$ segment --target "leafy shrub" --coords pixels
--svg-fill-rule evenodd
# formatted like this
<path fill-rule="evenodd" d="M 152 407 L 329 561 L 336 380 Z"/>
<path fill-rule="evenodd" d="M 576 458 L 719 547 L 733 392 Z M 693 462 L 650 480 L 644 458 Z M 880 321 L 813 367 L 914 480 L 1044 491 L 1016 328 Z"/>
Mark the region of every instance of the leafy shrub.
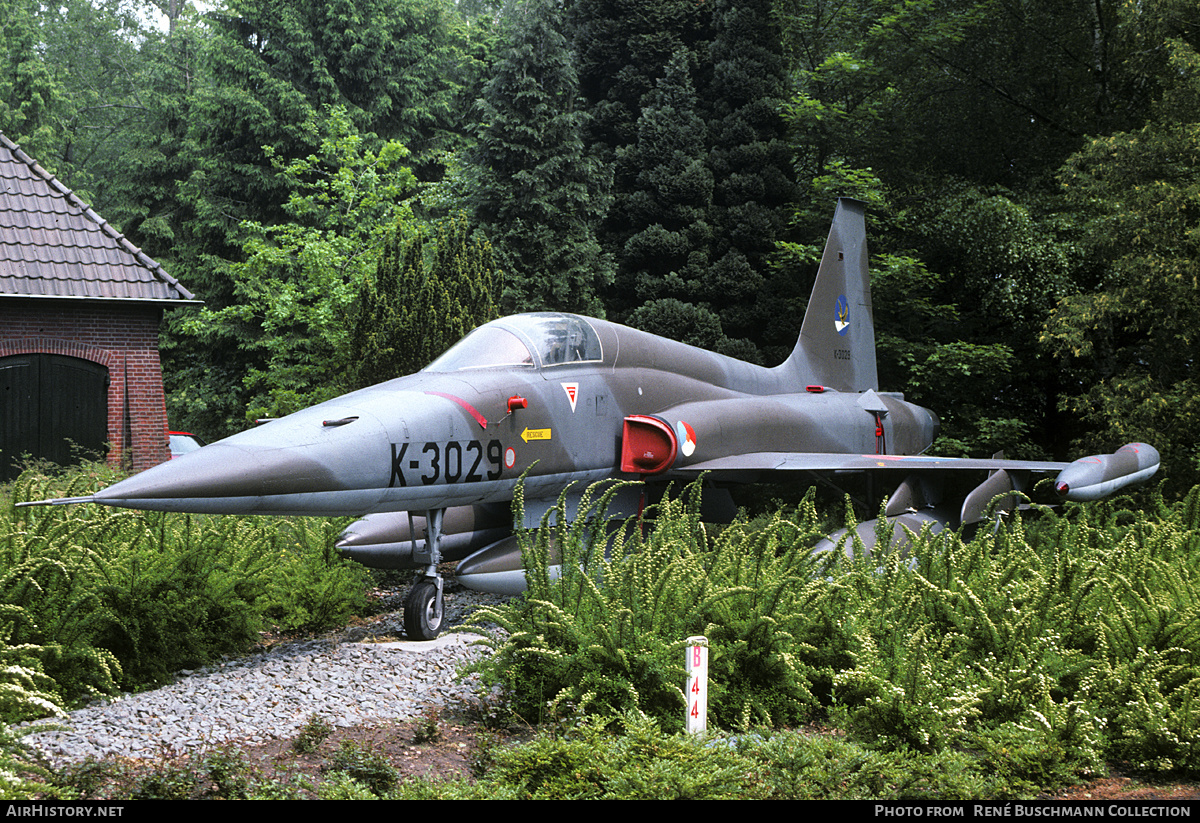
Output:
<path fill-rule="evenodd" d="M 102 466 L 87 465 L 57 477 L 27 471 L 12 485 L 12 497 L 0 509 L 0 642 L 0 657 L 21 657 L 27 669 L 32 658 L 20 649 L 36 649 L 37 668 L 54 682 L 54 695 L 67 703 L 122 688 L 137 689 L 164 682 L 180 669 L 206 664 L 219 655 L 243 650 L 271 625 L 290 630 L 328 627 L 365 607 L 366 571 L 333 555 L 334 522 L 310 519 L 280 520 L 248 517 L 203 517 L 123 510 L 93 505 L 15 508 L 19 500 L 81 496 L 118 478 Z"/>
<path fill-rule="evenodd" d="M 119 764 L 109 760 L 93 761 L 63 770 L 59 778 L 63 783 L 77 788 L 83 797 L 118 799 L 215 800 L 282 799 L 302 799 L 304 790 L 312 789 L 306 782 L 286 774 L 264 774 L 254 767 L 241 753 L 230 748 L 223 747 L 180 758 L 166 756 L 147 765 L 131 766 Z"/>
<path fill-rule="evenodd" d="M 336 771 L 318 787 L 318 797 L 323 800 L 376 800 L 381 798 L 370 788 L 346 771 Z"/>
<path fill-rule="evenodd" d="M 18 729 L 0 722 L 0 800 L 25 800 L 39 793 L 47 797 L 70 798 L 74 796 L 70 790 L 59 786 L 53 776 L 39 761 L 33 750 L 23 742 L 22 737 L 37 730 L 29 727 Z M 42 725 L 40 729 L 60 729 L 64 727 L 55 725 Z"/>
<path fill-rule="evenodd" d="M 1120 500 L 1043 512 L 1029 526 L 1019 521 L 966 538 L 954 532 L 914 535 L 908 556 L 832 552 L 815 559 L 807 551 L 821 531 L 809 498 L 796 512 L 716 530 L 699 522 L 694 490 L 658 506 L 647 538 L 630 525 L 615 540 L 583 518 L 570 526 L 552 522 L 524 538 L 530 585 L 526 597 L 480 617 L 501 627 L 487 641 L 497 653 L 476 665 L 488 681 L 502 684 L 517 711 L 532 721 L 586 714 L 615 718 L 631 710 L 646 713 L 668 730 L 680 727 L 683 674 L 678 653 L 687 635 L 705 634 L 710 646 L 709 714 L 719 727 L 788 724 L 822 711 L 874 752 L 921 753 L 937 758 L 968 750 L 997 781 L 997 795 L 1017 796 L 1099 770 L 1105 759 L 1122 759 L 1144 770 L 1198 773 L 1196 702 L 1200 673 L 1200 487 L 1174 506 L 1155 499 L 1143 510 L 1126 509 Z M 550 543 L 563 547 L 563 580 L 553 584 L 544 571 Z M 605 499 L 591 495 L 583 508 L 598 523 Z M 891 527 L 880 523 L 885 546 Z"/>
<path fill-rule="evenodd" d="M 203 784 L 201 776 L 188 764 L 166 764 L 152 770 L 138 778 L 130 791 L 129 800 L 181 800 L 198 799 L 202 796 Z"/>
<path fill-rule="evenodd" d="M 435 709 L 431 708 L 422 713 L 414 722 L 414 742 L 419 744 L 439 742 L 442 736 L 439 712 Z"/>
<path fill-rule="evenodd" d="M 396 787 L 389 795 L 389 799 L 406 800 L 513 800 L 522 798 L 515 790 L 505 785 L 486 782 L 477 782 L 464 779 L 446 780 L 432 779 L 420 776 L 414 776 Z"/>
<path fill-rule="evenodd" d="M 365 747 L 350 739 L 343 739 L 327 765 L 323 767 L 323 771 L 343 774 L 360 784 L 376 796 L 382 796 L 391 790 L 398 782 L 399 774 L 382 754 Z M 343 781 L 340 785 L 344 788 L 349 788 Z"/>
<path fill-rule="evenodd" d="M 763 787 L 756 764 L 728 745 L 711 745 L 697 738 L 664 733 L 654 719 L 631 712 L 618 718 L 621 734 L 612 733 L 613 717 L 587 717 L 561 735 L 542 734 L 530 742 L 497 752 L 487 782 L 503 785 L 520 797 L 532 799 L 753 799 Z"/>
<path fill-rule="evenodd" d="M 334 549 L 335 540 L 345 524 L 345 520 L 305 518 L 254 518 L 261 539 L 270 547 L 276 565 L 267 577 L 265 590 L 257 608 L 265 619 L 288 630 L 319 630 L 343 625 L 356 614 L 361 614 L 366 607 L 365 591 L 369 588 L 367 570 L 359 564 L 344 560 Z"/>
<path fill-rule="evenodd" d="M 292 743 L 293 750 L 299 753 L 310 753 L 316 750 L 320 744 L 333 732 L 334 728 L 328 721 L 316 714 L 312 714 L 299 731 Z"/>
<path fill-rule="evenodd" d="M 253 775 L 249 764 L 240 753 L 227 748 L 222 748 L 206 752 L 200 760 L 199 767 L 207 776 L 213 787 L 206 795 L 213 798 L 232 800 L 249 799 L 253 784 Z"/>
<path fill-rule="evenodd" d="M 1200 648 L 1195 643 L 1197 627 L 1196 552 L 1200 534 L 1183 519 L 1196 503 L 1191 498 L 1172 508 L 1159 503 L 1149 512 L 1129 512 L 1116 503 L 1070 508 L 1065 517 L 1047 511 L 1028 529 L 1019 522 L 967 542 L 951 532 L 915 542 L 913 569 L 890 564 L 872 569 L 845 562 L 838 577 L 854 587 L 864 605 L 848 614 L 854 665 L 836 673 L 835 715 L 863 740 L 933 751 L 955 745 L 982 750 L 996 772 L 1010 780 L 1013 792 L 1068 779 L 1069 774 L 1096 772 L 1104 758 L 1128 759 L 1145 769 L 1193 769 L 1191 697 L 1200 681 Z"/>
<path fill-rule="evenodd" d="M 931 755 L 920 755 L 906 749 L 878 751 L 849 740 L 794 732 L 738 736 L 735 743 L 743 755 L 759 763 L 767 797 L 774 799 L 975 799 L 992 796 L 992 785 L 979 761 L 961 752 L 946 751 Z"/>
<path fill-rule="evenodd" d="M 646 514 L 655 526 L 645 539 L 634 521 L 613 532 L 603 514 L 620 485 L 596 486 L 584 493 L 575 523 L 567 523 L 565 493 L 537 531 L 520 536 L 530 589 L 523 598 L 478 613 L 477 624 L 495 624 L 485 642 L 496 651 L 475 666 L 489 681 L 503 684 L 514 712 L 531 721 L 588 714 L 617 716 L 630 711 L 647 713 L 669 729 L 680 728 L 684 709 L 682 659 L 687 637 L 700 634 L 715 636 L 710 663 L 712 704 L 725 723 L 747 723 L 751 718 L 784 723 L 799 720 L 816 702 L 811 690 L 813 667 L 806 664 L 798 617 L 810 595 L 813 561 L 801 547 L 816 518 L 809 499 L 800 525 L 779 519 L 752 533 L 742 521 L 714 536 L 699 517 L 700 486 L 696 483 L 678 498 L 668 498 Z M 546 572 L 551 544 L 562 548 L 561 579 L 553 582 Z M 523 505 L 519 492 L 513 506 Z"/>
<path fill-rule="evenodd" d="M 1080 773 L 1094 772 L 1096 762 L 1078 759 L 1081 752 L 1095 752 L 1094 748 L 1076 747 L 1060 739 L 1050 723 L 1029 727 L 1013 723 L 1006 723 L 992 729 L 985 729 L 972 736 L 972 743 L 980 751 L 979 767 L 989 774 L 1004 796 L 1013 797 L 1026 797 L 1038 794 L 1045 788 L 1073 783 Z"/>

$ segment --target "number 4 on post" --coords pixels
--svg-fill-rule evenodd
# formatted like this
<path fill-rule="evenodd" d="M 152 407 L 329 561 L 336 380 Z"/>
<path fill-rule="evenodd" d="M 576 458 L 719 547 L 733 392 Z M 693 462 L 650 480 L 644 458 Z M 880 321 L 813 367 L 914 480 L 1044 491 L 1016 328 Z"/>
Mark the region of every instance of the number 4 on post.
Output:
<path fill-rule="evenodd" d="M 706 638 L 701 636 L 688 637 L 685 665 L 688 677 L 686 693 L 687 701 L 687 712 L 685 720 L 685 729 L 688 734 L 699 734 L 706 731 L 708 646 Z"/>

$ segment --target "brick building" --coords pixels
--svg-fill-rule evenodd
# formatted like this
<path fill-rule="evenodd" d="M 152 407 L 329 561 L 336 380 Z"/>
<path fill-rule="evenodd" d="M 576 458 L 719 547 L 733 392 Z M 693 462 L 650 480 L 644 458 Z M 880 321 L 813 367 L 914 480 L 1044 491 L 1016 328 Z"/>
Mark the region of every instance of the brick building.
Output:
<path fill-rule="evenodd" d="M 0 133 L 0 480 L 9 479 L 23 453 L 67 464 L 79 452 L 107 455 L 108 462 L 141 470 L 168 459 L 167 422 L 158 345 L 158 329 L 165 307 L 199 303 L 192 294 L 8 139 Z"/>

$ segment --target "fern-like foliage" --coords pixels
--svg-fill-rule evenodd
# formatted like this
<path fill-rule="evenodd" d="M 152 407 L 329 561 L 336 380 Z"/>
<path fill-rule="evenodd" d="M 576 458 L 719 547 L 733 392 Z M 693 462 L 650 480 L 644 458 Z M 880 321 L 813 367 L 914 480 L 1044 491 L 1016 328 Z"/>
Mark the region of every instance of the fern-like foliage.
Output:
<path fill-rule="evenodd" d="M 478 666 L 491 681 L 504 684 L 517 711 L 533 721 L 584 712 L 614 717 L 633 709 L 653 716 L 666 728 L 678 728 L 682 710 L 680 650 L 688 635 L 705 634 L 710 644 L 710 715 L 723 727 L 792 723 L 810 714 L 826 712 L 854 738 L 883 749 L 925 752 L 970 751 L 1016 795 L 1098 769 L 1105 759 L 1123 759 L 1142 769 L 1198 773 L 1196 705 L 1200 676 L 1200 488 L 1173 506 L 1159 499 L 1140 511 L 1119 501 L 1041 512 L 1036 519 L 982 530 L 971 539 L 950 531 L 914 535 L 907 555 L 829 552 L 816 559 L 808 551 L 823 532 L 810 497 L 795 511 L 716 528 L 699 522 L 697 485 L 616 530 L 603 526 L 604 490 L 593 489 L 583 518 L 569 523 L 563 506 L 535 533 L 524 535 L 530 587 L 527 596 L 482 617 L 500 627 L 487 640 L 497 654 Z M 562 554 L 562 581 L 555 582 L 546 571 L 554 548 Z M 879 523 L 880 546 L 889 544 L 891 526 Z M 858 540 L 852 519 L 847 541 Z"/>
<path fill-rule="evenodd" d="M 993 766 L 1033 785 L 1044 775 L 1093 770 L 1105 758 L 1129 759 L 1142 769 L 1197 769 L 1192 701 L 1200 682 L 1200 646 L 1198 640 L 1196 492 L 1175 507 L 1158 504 L 1148 512 L 1125 510 L 1118 503 L 1070 508 L 1064 516 L 1045 511 L 1030 528 L 1018 521 L 995 532 L 984 531 L 968 542 L 958 534 L 923 535 L 913 543 L 914 566 L 844 562 L 838 578 L 858 594 L 846 620 L 854 665 L 835 673 L 834 703 L 836 716 L 862 738 L 931 752 L 951 745 L 980 747 L 996 760 Z"/>
<path fill-rule="evenodd" d="M 54 477 L 28 470 L 15 482 L 0 508 L 0 661 L 6 650 L 27 649 L 23 664 L 45 674 L 53 684 L 46 687 L 62 705 L 122 688 L 135 689 L 167 681 L 180 669 L 202 665 L 218 655 L 245 650 L 267 628 L 321 628 L 340 622 L 365 606 L 366 572 L 332 554 L 336 522 L 312 519 L 281 520 L 249 517 L 202 517 L 115 509 L 92 505 L 16 508 L 18 500 L 82 496 L 116 479 L 106 468 L 92 465 Z"/>
<path fill-rule="evenodd" d="M 690 635 L 709 634 L 711 689 L 720 722 L 745 725 L 752 722 L 794 722 L 816 705 L 811 684 L 820 652 L 806 645 L 798 615 L 812 598 L 812 559 L 802 547 L 814 540 L 816 516 L 809 499 L 800 524 L 778 518 L 766 527 L 751 529 L 743 520 L 721 531 L 700 521 L 700 482 L 646 510 L 645 518 L 613 526 L 604 513 L 621 485 L 596 485 L 585 492 L 575 521 L 566 518 L 566 492 L 537 530 L 521 536 L 529 589 L 523 598 L 479 614 L 478 623 L 499 626 L 486 641 L 496 652 L 476 666 L 490 679 L 505 685 L 515 712 L 533 721 L 583 714 L 615 716 L 630 711 L 649 713 L 670 729 L 682 725 L 683 650 Z M 555 581 L 547 572 L 552 549 L 561 556 L 561 579 Z M 524 502 L 519 492 L 513 504 L 518 511 Z"/>

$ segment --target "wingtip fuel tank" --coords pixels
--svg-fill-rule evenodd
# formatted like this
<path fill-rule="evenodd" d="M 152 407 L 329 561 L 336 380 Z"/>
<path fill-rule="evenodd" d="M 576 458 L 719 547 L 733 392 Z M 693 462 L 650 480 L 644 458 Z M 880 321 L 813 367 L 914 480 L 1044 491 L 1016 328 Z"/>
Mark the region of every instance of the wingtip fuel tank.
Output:
<path fill-rule="evenodd" d="M 1104 498 L 1127 486 L 1146 481 L 1156 473 L 1160 465 L 1160 454 L 1155 448 L 1143 443 L 1128 443 L 1112 454 L 1092 455 L 1075 460 L 1056 477 L 1055 490 L 1062 499 L 1075 502 L 1089 502 Z"/>

